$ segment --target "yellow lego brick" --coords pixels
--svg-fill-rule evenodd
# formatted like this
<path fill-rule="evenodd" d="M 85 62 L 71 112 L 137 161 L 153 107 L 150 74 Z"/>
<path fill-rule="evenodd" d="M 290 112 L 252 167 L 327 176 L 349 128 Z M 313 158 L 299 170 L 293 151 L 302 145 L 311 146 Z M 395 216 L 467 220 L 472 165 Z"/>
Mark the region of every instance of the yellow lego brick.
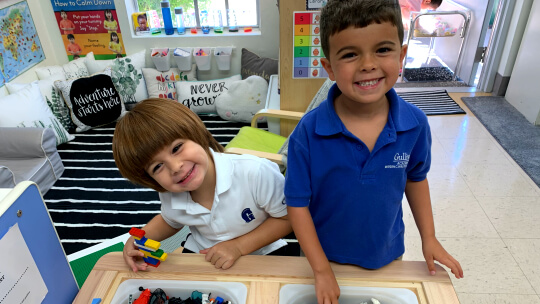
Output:
<path fill-rule="evenodd" d="M 153 240 L 149 239 L 145 242 L 144 246 L 150 248 L 154 250 L 158 250 L 160 246 L 160 242 Z"/>
<path fill-rule="evenodd" d="M 144 257 L 150 257 L 161 261 L 165 261 L 168 256 L 168 254 L 166 253 L 164 253 L 160 256 L 156 256 L 152 255 L 152 252 L 142 251 L 140 251 L 144 253 Z"/>

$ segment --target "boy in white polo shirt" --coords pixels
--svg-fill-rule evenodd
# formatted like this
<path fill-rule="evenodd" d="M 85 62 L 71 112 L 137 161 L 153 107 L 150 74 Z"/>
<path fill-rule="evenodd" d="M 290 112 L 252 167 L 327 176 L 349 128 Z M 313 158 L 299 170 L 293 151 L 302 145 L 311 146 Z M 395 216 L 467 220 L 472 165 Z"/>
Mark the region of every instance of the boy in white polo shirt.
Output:
<path fill-rule="evenodd" d="M 158 98 L 141 101 L 117 123 L 113 139 L 113 155 L 121 174 L 132 182 L 154 189 L 159 192 L 161 203 L 161 212 L 142 228 L 150 239 L 161 241 L 175 234 L 185 225 L 189 226 L 191 233 L 184 245 L 185 251 L 205 254 L 207 260 L 218 268 L 229 269 L 240 256 L 248 254 L 267 254 L 287 245 L 281 238 L 292 232 L 284 202 L 284 178 L 277 165 L 267 160 L 251 156 L 223 154 L 223 147 L 213 138 L 197 115 L 178 102 Z M 145 270 L 148 264 L 137 261 L 143 254 L 136 249 L 131 238 L 124 247 L 124 259 L 133 271 Z"/>

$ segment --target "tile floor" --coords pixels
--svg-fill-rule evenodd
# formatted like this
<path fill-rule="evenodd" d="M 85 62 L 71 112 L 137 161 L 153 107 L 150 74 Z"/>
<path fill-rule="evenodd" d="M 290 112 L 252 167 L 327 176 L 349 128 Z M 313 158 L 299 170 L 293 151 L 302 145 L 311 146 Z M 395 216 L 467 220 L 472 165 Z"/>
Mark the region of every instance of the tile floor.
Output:
<path fill-rule="evenodd" d="M 432 169 L 428 176 L 430 184 L 432 203 L 437 236 L 445 248 L 461 263 L 465 278 L 452 280 L 461 304 L 540 303 L 540 189 L 512 159 L 461 101 L 461 96 L 471 96 L 476 93 L 449 93 L 467 111 L 466 115 L 429 116 L 433 139 L 432 158 Z M 405 260 L 423 260 L 420 238 L 407 203 L 404 203 L 404 220 L 407 228 Z"/>

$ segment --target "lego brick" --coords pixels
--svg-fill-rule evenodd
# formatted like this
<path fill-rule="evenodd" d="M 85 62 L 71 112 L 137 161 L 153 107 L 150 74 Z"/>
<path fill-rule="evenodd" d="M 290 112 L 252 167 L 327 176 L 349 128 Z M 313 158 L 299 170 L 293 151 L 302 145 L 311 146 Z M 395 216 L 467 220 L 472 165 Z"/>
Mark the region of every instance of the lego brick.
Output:
<path fill-rule="evenodd" d="M 129 234 L 135 237 L 141 238 L 144 237 L 145 233 L 145 231 L 141 229 L 134 227 L 132 227 L 129 232 Z"/>
<path fill-rule="evenodd" d="M 160 246 L 160 242 L 154 240 L 148 239 L 147 240 L 144 245 L 144 246 L 149 248 L 154 249 L 154 251 L 158 250 Z"/>

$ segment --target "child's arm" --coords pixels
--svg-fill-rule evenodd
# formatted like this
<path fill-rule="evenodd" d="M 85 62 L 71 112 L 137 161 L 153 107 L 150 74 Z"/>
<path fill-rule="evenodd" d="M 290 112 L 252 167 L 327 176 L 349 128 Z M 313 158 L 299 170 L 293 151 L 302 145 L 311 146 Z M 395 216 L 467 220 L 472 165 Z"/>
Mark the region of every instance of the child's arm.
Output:
<path fill-rule="evenodd" d="M 291 226 L 287 216 L 277 218 L 271 217 L 267 219 L 255 229 L 241 236 L 231 240 L 218 243 L 212 247 L 200 251 L 201 254 L 206 254 L 205 259 L 213 264 L 217 268 L 227 269 L 231 267 L 240 256 L 249 254 L 269 244 L 270 244 L 292 232 Z"/>
<path fill-rule="evenodd" d="M 429 190 L 428 179 L 422 181 L 416 182 L 408 180 L 405 189 L 405 193 L 415 220 L 416 224 L 421 236 L 423 253 L 429 270 L 431 274 L 435 274 L 435 260 L 449 267 L 456 278 L 463 278 L 463 271 L 458 261 L 453 258 L 442 246 L 436 238 Z"/>
<path fill-rule="evenodd" d="M 172 236 L 180 230 L 172 227 L 164 221 L 161 215 L 157 215 L 141 229 L 146 232 L 145 237 L 153 240 L 160 241 Z M 147 270 L 147 264 L 143 262 L 143 263 L 137 262 L 139 256 L 141 258 L 145 256 L 138 249 L 134 244 L 134 239 L 131 235 L 125 245 L 123 251 L 124 260 L 133 271 L 136 272 L 139 270 Z"/>
<path fill-rule="evenodd" d="M 308 207 L 292 207 L 288 206 L 287 208 L 292 227 L 304 253 L 312 268 L 315 278 L 315 285 L 317 298 L 320 303 L 338 303 L 338 299 L 340 295 L 340 290 L 334 274 L 329 262 L 320 244 Z"/>

